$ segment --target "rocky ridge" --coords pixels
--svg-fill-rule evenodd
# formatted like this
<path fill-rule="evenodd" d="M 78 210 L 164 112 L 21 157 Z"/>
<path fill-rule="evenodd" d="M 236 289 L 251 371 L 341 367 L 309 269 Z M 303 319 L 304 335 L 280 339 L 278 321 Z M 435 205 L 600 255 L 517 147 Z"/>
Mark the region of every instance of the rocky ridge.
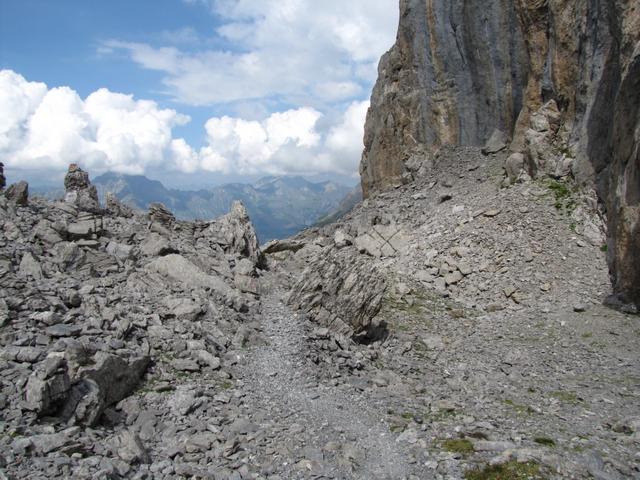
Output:
<path fill-rule="evenodd" d="M 541 179 L 504 188 L 503 166 L 509 153 L 486 156 L 475 148 L 444 148 L 434 158 L 434 166 L 409 184 L 372 195 L 345 218 L 333 225 L 305 232 L 268 254 L 273 267 L 290 287 L 289 303 L 326 329 L 313 344 L 325 378 L 348 384 L 385 404 L 386 419 L 419 468 L 418 478 L 468 478 L 476 470 L 495 468 L 533 469 L 528 478 L 636 478 L 640 473 L 637 432 L 623 426 L 637 421 L 639 400 L 637 336 L 640 332 L 637 318 L 601 306 L 610 291 L 605 254 L 605 232 L 593 193 L 560 182 Z"/>
<path fill-rule="evenodd" d="M 65 180 L 66 200 L 52 203 L 37 199 L 15 199 L 8 191 L 1 197 L 0 262 L 1 387 L 0 468 L 10 478 L 147 478 L 150 464 L 155 472 L 178 474 L 171 460 L 184 455 L 200 458 L 197 452 L 217 441 L 201 418 L 216 419 L 218 405 L 228 402 L 224 392 L 230 380 L 228 353 L 251 342 L 258 333 L 250 327 L 258 311 L 256 270 L 262 262 L 256 236 L 241 203 L 233 206 L 231 213 L 215 221 L 198 223 L 178 222 L 161 206 L 156 206 L 145 216 L 129 211 L 112 198 L 104 211 L 98 204 L 95 189 L 79 166 L 72 164 Z M 189 380 L 189 374 L 199 377 L 196 385 Z M 143 464 L 147 473 L 135 472 Z"/>

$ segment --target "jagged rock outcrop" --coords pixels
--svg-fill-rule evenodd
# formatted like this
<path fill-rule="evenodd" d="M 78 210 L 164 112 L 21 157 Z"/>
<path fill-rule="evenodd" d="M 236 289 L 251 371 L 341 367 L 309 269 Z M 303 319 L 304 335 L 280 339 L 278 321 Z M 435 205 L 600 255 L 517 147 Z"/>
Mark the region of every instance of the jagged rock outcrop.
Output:
<path fill-rule="evenodd" d="M 364 195 L 410 180 L 420 168 L 429 168 L 442 145 L 482 146 L 496 129 L 512 139 L 511 150 L 524 156 L 511 158 L 507 168 L 511 181 L 525 175 L 571 176 L 581 185 L 594 185 L 607 212 L 609 227 L 609 254 L 614 291 L 621 302 L 640 304 L 640 277 L 638 239 L 640 196 L 640 85 L 640 11 L 633 0 L 614 0 L 605 2 L 568 0 L 532 1 L 493 0 L 486 2 L 400 0 L 400 22 L 396 44 L 381 60 L 365 129 L 365 148 L 360 168 Z"/>
<path fill-rule="evenodd" d="M 64 180 L 65 194 L 65 201 L 74 205 L 81 210 L 93 212 L 100 209 L 97 191 L 96 187 L 90 182 L 88 173 L 83 170 L 76 164 L 70 164 Z"/>
<path fill-rule="evenodd" d="M 253 227 L 248 228 L 251 224 L 250 218 L 244 205 L 240 202 L 236 200 L 233 204 L 229 213 L 219 218 L 212 227 L 207 230 L 207 234 L 212 236 L 218 244 L 222 246 L 225 252 L 245 257 L 251 260 L 258 266 L 262 261 L 262 254 L 260 250 L 257 236 Z"/>
<path fill-rule="evenodd" d="M 0 163 L 0 191 L 5 189 L 6 183 L 6 179 L 4 175 L 4 165 L 1 161 Z"/>
<path fill-rule="evenodd" d="M 18 205 L 27 205 L 29 196 L 29 190 L 28 183 L 24 181 L 22 181 L 12 184 L 7 188 L 5 193 L 5 197 L 13 202 Z"/>

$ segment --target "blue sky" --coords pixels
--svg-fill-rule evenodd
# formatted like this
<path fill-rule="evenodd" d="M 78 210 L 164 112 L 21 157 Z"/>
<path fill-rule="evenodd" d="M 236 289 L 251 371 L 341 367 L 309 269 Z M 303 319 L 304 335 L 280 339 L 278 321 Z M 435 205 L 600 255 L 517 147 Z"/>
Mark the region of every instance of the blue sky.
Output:
<path fill-rule="evenodd" d="M 362 127 L 379 57 L 393 44 L 397 22 L 397 0 L 323 0 L 129 0 L 91 1 L 69 0 L 0 0 L 0 115 L 0 159 L 11 169 L 33 179 L 58 177 L 73 160 L 96 174 L 107 170 L 167 177 L 164 181 L 194 185 L 271 174 L 333 175 L 354 176 L 362 146 Z"/>

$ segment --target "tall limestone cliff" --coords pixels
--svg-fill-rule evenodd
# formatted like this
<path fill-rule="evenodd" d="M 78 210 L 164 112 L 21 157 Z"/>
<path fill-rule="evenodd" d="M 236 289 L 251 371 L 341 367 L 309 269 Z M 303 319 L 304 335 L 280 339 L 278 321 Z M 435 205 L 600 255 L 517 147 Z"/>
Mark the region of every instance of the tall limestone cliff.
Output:
<path fill-rule="evenodd" d="M 395 46 L 382 58 L 365 129 L 365 148 L 360 169 L 364 196 L 406 180 L 419 168 L 429 168 L 434 154 L 444 145 L 482 146 L 496 129 L 510 137 L 514 164 L 524 177 L 571 177 L 582 185 L 594 187 L 607 213 L 610 265 L 614 290 L 620 302 L 640 304 L 640 5 L 634 0 L 488 0 L 484 2 L 459 0 L 400 0 L 400 25 Z"/>

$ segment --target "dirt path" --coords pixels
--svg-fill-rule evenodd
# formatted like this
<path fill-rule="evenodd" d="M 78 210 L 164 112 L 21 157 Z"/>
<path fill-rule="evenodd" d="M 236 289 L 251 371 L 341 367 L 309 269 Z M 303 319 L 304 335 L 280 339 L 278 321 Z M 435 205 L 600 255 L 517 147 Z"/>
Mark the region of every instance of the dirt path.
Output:
<path fill-rule="evenodd" d="M 323 368 L 309 361 L 305 340 L 312 331 L 312 325 L 301 316 L 293 314 L 281 301 L 283 293 L 277 290 L 263 298 L 263 332 L 268 340 L 268 345 L 252 349 L 245 362 L 243 379 L 246 387 L 248 406 L 263 417 L 263 427 L 273 429 L 274 434 L 267 449 L 275 452 L 275 471 L 286 478 L 302 478 L 321 476 L 336 478 L 399 479 L 407 478 L 411 469 L 409 461 L 384 419 L 384 412 L 378 411 L 380 407 L 363 395 L 325 383 L 319 384 L 314 369 Z"/>

